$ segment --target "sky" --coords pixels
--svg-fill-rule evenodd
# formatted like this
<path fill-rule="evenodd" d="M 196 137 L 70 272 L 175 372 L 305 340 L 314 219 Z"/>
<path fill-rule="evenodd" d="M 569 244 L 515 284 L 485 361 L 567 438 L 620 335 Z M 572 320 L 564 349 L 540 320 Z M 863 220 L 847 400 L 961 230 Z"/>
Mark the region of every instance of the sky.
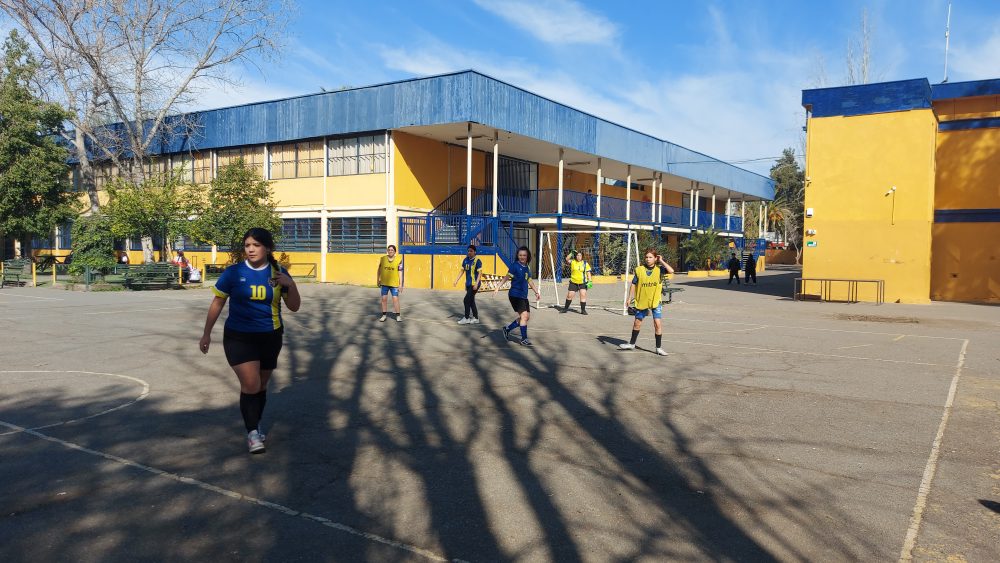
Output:
<path fill-rule="evenodd" d="M 800 105 L 802 88 L 844 84 L 847 43 L 859 35 L 862 11 L 867 10 L 873 30 L 872 55 L 877 81 L 925 77 L 936 83 L 942 81 L 947 0 L 730 1 L 458 0 L 369 1 L 297 0 L 279 58 L 238 70 L 239 88 L 214 88 L 202 93 L 196 109 L 204 109 L 422 76 L 472 69 L 609 120 L 765 174 L 782 149 L 789 146 L 801 154 L 804 113 Z M 948 78 L 951 82 L 1000 77 L 1000 2 L 996 0 L 953 0 Z"/>

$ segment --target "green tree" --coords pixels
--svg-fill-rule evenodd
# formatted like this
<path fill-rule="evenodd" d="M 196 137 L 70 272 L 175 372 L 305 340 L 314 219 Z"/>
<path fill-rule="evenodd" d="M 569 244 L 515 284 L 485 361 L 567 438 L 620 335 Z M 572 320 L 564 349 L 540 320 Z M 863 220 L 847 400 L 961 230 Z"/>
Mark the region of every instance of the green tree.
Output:
<path fill-rule="evenodd" d="M 222 168 L 210 185 L 205 208 L 194 224 L 195 236 L 200 239 L 229 249 L 231 261 L 236 262 L 243 258 L 242 236 L 251 228 L 256 227 L 268 229 L 278 238 L 281 231 L 282 221 L 276 210 L 276 205 L 269 182 L 264 180 L 240 158 L 233 163 Z"/>
<path fill-rule="evenodd" d="M 78 218 L 73 224 L 72 236 L 73 260 L 70 267 L 70 272 L 79 275 L 88 267 L 93 271 L 101 272 L 114 267 L 116 262 L 114 254 L 114 238 L 111 228 L 111 219 L 105 214 L 92 214 Z"/>
<path fill-rule="evenodd" d="M 45 102 L 35 94 L 33 87 L 39 72 L 39 65 L 30 52 L 26 43 L 15 31 L 11 31 L 3 46 L 2 61 L 0 68 L 0 231 L 15 236 L 22 243 L 22 256 L 31 256 L 31 241 L 34 236 L 49 236 L 56 225 L 76 216 L 75 201 L 68 178 L 67 151 L 56 142 L 56 137 L 62 130 L 67 113 L 57 105 Z"/>
<path fill-rule="evenodd" d="M 720 264 L 723 256 L 727 249 L 728 239 L 719 235 L 719 230 L 709 229 L 705 231 L 692 233 L 691 237 L 681 242 L 681 248 L 685 251 L 689 265 L 693 265 L 693 269 L 710 269 L 715 265 Z"/>
<path fill-rule="evenodd" d="M 774 225 L 774 230 L 780 232 L 796 252 L 797 262 L 801 257 L 801 246 L 803 238 L 803 218 L 804 212 L 805 178 L 804 173 L 799 165 L 793 148 L 786 148 L 781 156 L 771 168 L 770 175 L 776 184 L 775 193 L 775 200 L 769 205 L 767 216 L 769 223 Z"/>
<path fill-rule="evenodd" d="M 108 184 L 109 201 L 107 208 L 112 233 L 116 238 L 141 237 L 146 240 L 159 237 L 162 242 L 161 261 L 167 260 L 171 247 L 170 243 L 178 237 L 190 233 L 192 226 L 191 217 L 199 212 L 201 207 L 201 188 L 183 183 L 178 174 L 167 174 L 153 177 L 138 183 L 119 178 Z M 144 258 L 147 263 L 152 261 L 152 249 L 144 242 Z"/>

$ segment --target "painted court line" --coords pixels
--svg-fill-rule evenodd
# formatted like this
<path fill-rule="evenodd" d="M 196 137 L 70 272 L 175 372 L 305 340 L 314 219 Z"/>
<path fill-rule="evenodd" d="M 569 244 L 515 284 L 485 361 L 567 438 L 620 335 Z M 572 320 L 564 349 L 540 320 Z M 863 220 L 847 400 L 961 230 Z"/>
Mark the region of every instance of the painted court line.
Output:
<path fill-rule="evenodd" d="M 913 550 L 915 546 L 931 485 L 936 472 L 943 437 L 951 412 L 965 360 L 969 340 L 965 339 L 962 345 L 955 371 L 950 387 L 939 426 L 932 444 L 931 452 L 927 462 L 919 488 L 917 498 L 910 521 L 899 558 L 900 562 L 911 561 L 913 557 Z"/>
<path fill-rule="evenodd" d="M 127 402 L 122 404 L 91 415 L 70 420 L 58 422 L 33 428 L 30 430 L 40 430 L 74 423 L 95 418 L 123 409 L 136 403 L 144 399 L 148 396 L 150 387 L 148 382 L 138 378 L 126 375 L 107 373 L 70 370 L 0 370 L 0 374 L 27 373 L 54 373 L 69 374 L 73 373 L 91 375 L 99 375 L 116 377 L 133 381 L 143 386 L 142 392 L 135 398 Z M 16 433 L 18 431 L 10 431 L 0 434 L 2 436 Z"/>
<path fill-rule="evenodd" d="M 218 494 L 235 500 L 239 500 L 287 515 L 296 517 L 381 544 L 412 553 L 433 561 L 448 561 L 447 558 L 425 549 L 370 533 L 315 515 L 300 511 L 278 504 L 213 485 L 200 480 L 172 473 L 108 453 L 92 449 L 33 430 L 21 427 L 11 423 L 0 421 L 0 425 L 8 428 L 17 433 L 22 433 L 122 465 L 138 469 L 147 473 Z"/>
<path fill-rule="evenodd" d="M 16 294 L 6 293 L 0 293 L 0 296 L 4 297 L 15 298 L 24 298 L 40 300 L 47 301 L 65 301 L 61 298 L 42 297 L 27 295 Z"/>
<path fill-rule="evenodd" d="M 881 362 L 899 364 L 930 366 L 944 366 L 941 364 L 904 360 L 900 360 L 832 354 L 778 349 L 738 345 L 726 343 L 722 344 L 666 339 L 670 342 L 700 346 L 717 347 L 722 347 L 732 349 L 751 350 L 761 352 L 780 353 L 821 357 Z"/>
<path fill-rule="evenodd" d="M 804 330 L 828 332 L 863 334 L 891 336 L 900 337 L 895 340 L 899 340 L 903 337 L 962 341 L 964 338 L 954 337 L 935 336 L 906 334 L 901 334 L 897 332 L 861 331 L 862 330 L 839 329 L 782 325 L 763 325 L 767 328 L 781 328 L 797 330 Z M 761 323 L 747 323 L 732 321 L 723 321 L 700 319 L 695 319 L 671 316 L 664 319 L 667 320 L 673 319 L 694 322 L 725 324 L 731 324 L 753 326 L 757 326 Z"/>

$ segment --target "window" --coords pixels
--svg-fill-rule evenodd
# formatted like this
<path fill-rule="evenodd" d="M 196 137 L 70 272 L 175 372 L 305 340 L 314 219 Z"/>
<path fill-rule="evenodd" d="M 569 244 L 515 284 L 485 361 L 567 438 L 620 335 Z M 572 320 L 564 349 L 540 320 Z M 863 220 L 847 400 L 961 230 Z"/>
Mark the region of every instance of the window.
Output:
<path fill-rule="evenodd" d="M 71 234 L 73 222 L 70 221 L 58 227 L 58 245 L 60 250 L 69 250 L 72 246 L 72 238 Z"/>
<path fill-rule="evenodd" d="M 211 252 L 212 248 L 211 244 L 195 241 L 195 239 L 182 235 L 175 241 L 175 250 L 183 250 L 189 252 Z"/>
<path fill-rule="evenodd" d="M 128 238 L 129 246 L 129 250 L 134 251 L 142 251 L 142 237 L 138 236 Z M 162 250 L 162 236 L 154 236 L 152 239 L 152 250 L 157 251 Z"/>
<path fill-rule="evenodd" d="M 319 140 L 285 144 L 272 146 L 270 150 L 271 174 L 271 179 L 283 179 L 313 177 L 323 176 L 323 142 Z"/>
<path fill-rule="evenodd" d="M 211 182 L 213 178 L 212 160 L 211 151 L 196 153 L 191 155 L 192 161 L 191 165 L 192 175 L 192 182 L 196 184 L 207 184 Z"/>
<path fill-rule="evenodd" d="M 334 139 L 329 141 L 330 152 L 329 167 L 329 176 L 335 176 L 380 173 L 384 173 L 386 169 L 385 146 L 385 135 L 375 135 L 342 139 Z"/>
<path fill-rule="evenodd" d="M 265 153 L 264 146 L 256 146 L 222 150 L 217 151 L 217 165 L 219 169 L 234 163 L 241 157 L 247 165 L 254 169 L 261 178 L 265 178 Z"/>
<path fill-rule="evenodd" d="M 100 190 L 106 186 L 110 181 L 118 177 L 118 168 L 112 162 L 106 162 L 93 165 L 94 182 L 96 189 Z"/>
<path fill-rule="evenodd" d="M 166 175 L 168 171 L 168 158 L 165 156 L 153 156 L 143 162 L 145 174 L 149 178 Z"/>
<path fill-rule="evenodd" d="M 328 218 L 329 237 L 328 248 L 329 252 L 344 253 L 362 253 L 371 254 L 384 252 L 387 244 L 386 221 L 385 217 L 351 217 L 347 218 Z"/>
<path fill-rule="evenodd" d="M 294 219 L 283 219 L 281 238 L 278 244 L 281 251 L 311 251 L 318 252 L 321 248 L 321 222 L 319 218 L 298 218 Z"/>
<path fill-rule="evenodd" d="M 38 236 L 33 237 L 32 244 L 33 249 L 54 249 L 54 238 L 51 232 L 48 237 L 43 238 Z"/>

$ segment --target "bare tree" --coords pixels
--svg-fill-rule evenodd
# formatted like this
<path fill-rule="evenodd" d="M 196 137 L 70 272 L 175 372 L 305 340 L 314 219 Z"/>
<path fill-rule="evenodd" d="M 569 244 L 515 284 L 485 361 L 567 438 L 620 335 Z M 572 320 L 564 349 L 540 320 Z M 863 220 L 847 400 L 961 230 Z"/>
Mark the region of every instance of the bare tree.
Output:
<path fill-rule="evenodd" d="M 129 179 L 139 183 L 149 176 L 148 157 L 160 143 L 168 143 L 178 135 L 189 135 L 197 125 L 176 116 L 206 87 L 235 82 L 230 72 L 236 64 L 254 64 L 255 59 L 277 53 L 289 10 L 285 0 L 0 0 L 0 7 L 29 35 L 53 77 L 47 93 L 71 112 L 72 130 L 66 135 L 88 193 L 92 211 L 100 207 L 94 177 L 94 161 L 110 161 Z"/>
<path fill-rule="evenodd" d="M 873 29 L 869 20 L 868 12 L 866 8 L 862 12 L 859 36 L 852 37 L 848 40 L 845 60 L 846 66 L 846 85 L 870 84 L 874 79 L 872 61 L 872 49 Z"/>

